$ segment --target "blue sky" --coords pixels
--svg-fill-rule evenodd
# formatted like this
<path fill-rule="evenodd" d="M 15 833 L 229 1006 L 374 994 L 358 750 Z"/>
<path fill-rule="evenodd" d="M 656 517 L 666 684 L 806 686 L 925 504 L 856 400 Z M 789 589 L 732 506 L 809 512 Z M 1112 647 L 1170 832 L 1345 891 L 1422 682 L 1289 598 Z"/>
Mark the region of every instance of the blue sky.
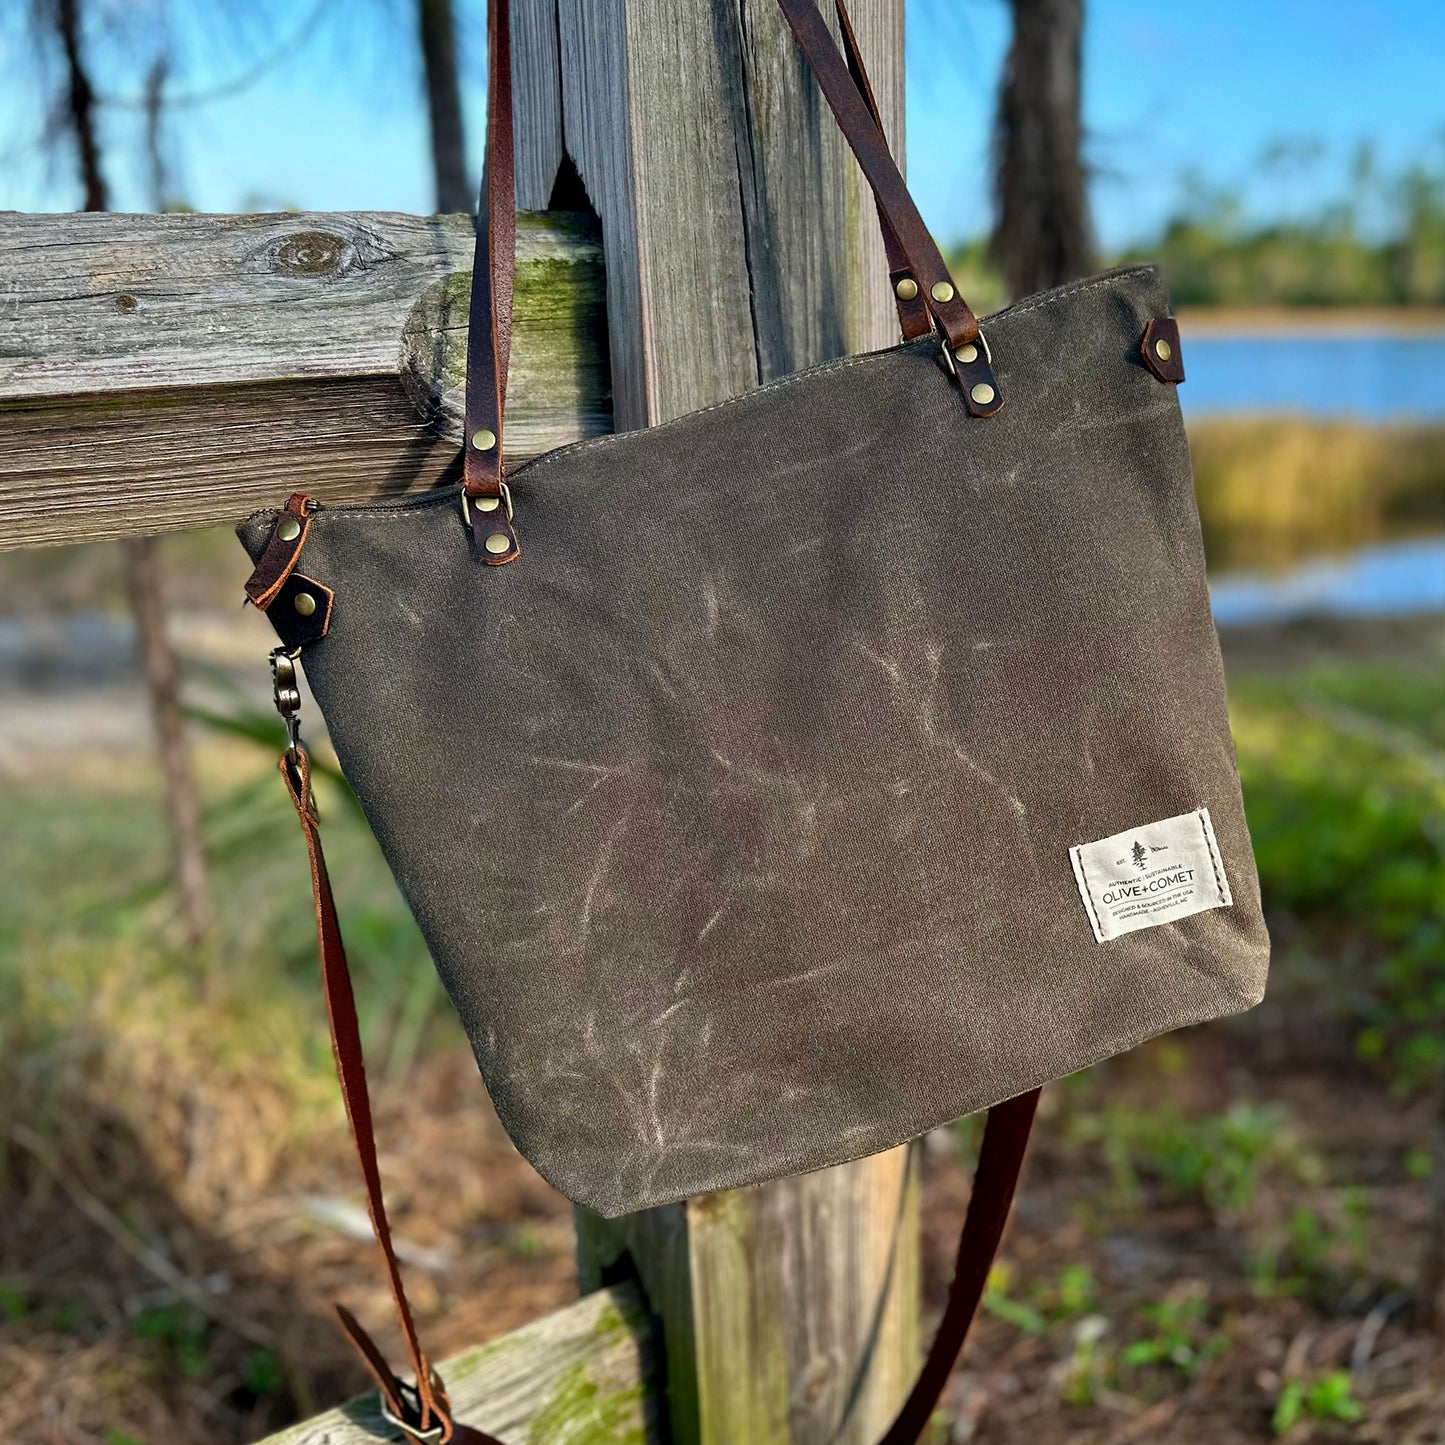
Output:
<path fill-rule="evenodd" d="M 1445 5 L 1409 0 L 1363 6 L 1355 0 L 1237 0 L 1176 4 L 1148 0 L 1086 0 L 1085 108 L 1095 221 L 1107 249 L 1148 237 L 1179 202 L 1190 171 L 1210 188 L 1241 189 L 1250 213 L 1262 217 L 1307 211 L 1339 191 L 1356 147 L 1370 141 L 1387 170 L 1424 155 L 1445 130 Z M 342 35 L 329 16 L 307 36 L 309 5 L 275 6 L 283 57 L 255 83 L 232 95 L 183 108 L 173 126 L 169 146 L 181 193 L 201 210 L 276 208 L 431 210 L 428 152 L 410 33 L 402 22 L 367 31 L 354 6 Z M 908 165 L 915 195 L 934 230 L 949 240 L 981 232 L 988 221 L 987 147 L 994 92 L 1007 43 L 1008 17 L 1004 0 L 908 0 Z M 76 204 L 77 189 L 67 168 L 34 145 L 33 85 L 0 85 L 0 209 L 65 209 Z M 107 112 L 115 207 L 142 210 L 149 205 L 135 112 Z M 243 47 L 227 36 L 188 36 L 195 61 L 185 88 L 212 89 L 250 68 Z M 467 106 L 477 147 L 482 116 L 482 48 L 474 22 L 467 31 Z M 1264 147 L 1276 141 L 1321 143 L 1323 152 L 1313 165 L 1259 166 Z M 33 74 L 22 31 L 8 22 L 0 32 L 0 76 Z M 102 88 L 139 89 L 103 37 L 96 46 Z"/>

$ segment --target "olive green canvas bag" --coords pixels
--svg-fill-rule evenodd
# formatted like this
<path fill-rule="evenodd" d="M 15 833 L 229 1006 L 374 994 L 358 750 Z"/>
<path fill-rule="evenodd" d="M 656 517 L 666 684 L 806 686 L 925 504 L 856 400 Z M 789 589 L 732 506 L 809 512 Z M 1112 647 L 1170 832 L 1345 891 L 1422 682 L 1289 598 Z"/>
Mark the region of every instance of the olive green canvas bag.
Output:
<path fill-rule="evenodd" d="M 979 323 L 958 294 L 889 154 L 844 24 L 852 71 L 811 0 L 779 0 L 878 200 L 905 340 L 889 350 L 833 362 L 661 426 L 572 445 L 503 472 L 502 446 L 514 241 L 506 0 L 493 0 L 488 154 L 470 324 L 466 441 L 458 481 L 411 499 L 331 509 L 299 496 L 239 529 L 256 566 L 247 594 L 276 624 L 278 702 L 295 722 L 297 660 L 324 714 L 330 737 L 467 1031 L 498 1114 L 521 1152 L 564 1194 L 608 1216 L 835 1164 L 896 1145 L 970 1112 L 992 1110 L 961 1263 L 940 1341 L 891 1442 L 916 1435 L 955 1357 L 1008 1209 L 1039 1087 L 1163 1032 L 1251 1007 L 1263 995 L 1268 947 L 1232 745 L 1177 387 L 1184 371 L 1158 271 L 1130 266 L 1025 300 Z M 392 1413 L 418 1438 L 462 1438 L 411 1328 L 385 1229 L 354 1021 L 302 747 L 294 730 L 283 768 L 307 834 L 339 1061 L 418 1383 L 404 1386 L 370 1353 Z"/>

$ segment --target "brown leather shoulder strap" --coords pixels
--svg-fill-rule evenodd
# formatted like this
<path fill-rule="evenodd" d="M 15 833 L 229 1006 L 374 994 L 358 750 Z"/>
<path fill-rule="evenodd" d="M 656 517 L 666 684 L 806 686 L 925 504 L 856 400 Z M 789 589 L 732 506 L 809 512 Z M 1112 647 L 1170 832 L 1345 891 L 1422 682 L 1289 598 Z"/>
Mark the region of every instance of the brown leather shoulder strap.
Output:
<path fill-rule="evenodd" d="M 966 1216 L 957 1251 L 954 1276 L 944 1312 L 928 1354 L 910 1395 L 879 1445 L 914 1445 L 926 1430 L 963 1347 L 981 1301 L 1010 1212 L 1041 1092 L 1036 1089 L 990 1108 Z"/>
<path fill-rule="evenodd" d="M 488 115 L 484 173 L 477 216 L 470 309 L 465 400 L 464 489 L 469 497 L 501 497 L 503 424 L 510 349 L 515 258 L 515 191 L 509 0 L 491 0 L 488 9 Z"/>
<path fill-rule="evenodd" d="M 490 0 L 488 11 L 488 117 L 484 175 L 477 220 L 468 336 L 462 486 L 466 499 L 504 499 L 506 507 L 470 507 L 468 513 L 481 558 L 493 566 L 515 560 L 520 553 L 504 477 L 504 419 L 511 340 L 516 241 L 514 116 L 510 38 L 510 0 Z M 844 0 L 834 0 L 844 49 L 841 55 L 812 0 L 778 0 L 782 10 L 873 191 L 903 335 L 909 340 L 925 335 L 935 322 L 946 338 L 951 365 L 958 370 L 966 406 L 973 415 L 991 415 L 999 406 L 995 380 L 979 342 L 978 320 L 960 295 L 891 155 L 872 88 Z"/>
<path fill-rule="evenodd" d="M 338 1307 L 339 1320 L 377 1382 L 386 1411 L 415 1441 L 439 1445 L 502 1445 L 492 1437 L 469 1429 L 463 1433 L 454 1425 L 443 1383 L 422 1349 L 403 1284 L 384 1202 L 355 1000 L 330 883 L 322 849 L 306 751 L 300 746 L 283 754 L 279 766 L 301 823 L 309 858 L 320 960 L 332 1045 L 341 1089 L 365 1187 L 369 1213 L 382 1256 L 398 1320 L 416 1382 L 412 1387 L 400 1381 L 350 1313 Z"/>
<path fill-rule="evenodd" d="M 889 269 L 889 278 L 903 338 L 910 341 L 928 335 L 933 329 L 932 320 L 917 280 L 909 267 L 907 257 L 876 195 L 875 204 Z M 844 0 L 834 0 L 849 71 L 886 146 L 888 142 L 881 115 Z"/>
<path fill-rule="evenodd" d="M 873 190 L 881 216 L 906 259 L 910 279 L 916 279 L 920 297 L 944 340 L 944 354 L 957 379 L 963 404 L 971 417 L 992 417 L 1002 408 L 1003 398 L 976 317 L 955 288 L 937 246 L 910 195 L 855 75 L 851 73 L 813 0 L 777 0 L 828 103 Z M 840 24 L 846 33 L 851 28 L 840 13 Z"/>
<path fill-rule="evenodd" d="M 813 0 L 777 0 L 824 94 L 878 201 L 878 205 L 896 237 L 919 284 L 929 309 L 953 349 L 977 341 L 979 326 L 973 312 L 955 289 L 940 253 L 913 200 L 862 95 Z"/>

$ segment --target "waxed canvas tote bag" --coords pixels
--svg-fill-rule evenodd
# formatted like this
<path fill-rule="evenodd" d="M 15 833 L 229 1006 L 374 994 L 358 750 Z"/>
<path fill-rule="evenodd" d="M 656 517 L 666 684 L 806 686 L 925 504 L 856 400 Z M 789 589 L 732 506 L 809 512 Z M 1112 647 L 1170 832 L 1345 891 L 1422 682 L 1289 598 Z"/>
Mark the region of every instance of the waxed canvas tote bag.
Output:
<path fill-rule="evenodd" d="M 306 831 L 339 1068 L 418 1383 L 403 1386 L 355 1328 L 395 1418 L 414 1438 L 486 1438 L 455 1423 L 411 1327 L 385 1226 L 351 1000 L 295 718 L 298 656 L 341 760 L 466 1028 L 499 1116 L 523 1154 L 567 1196 L 607 1215 L 848 1161 L 986 1107 L 992 1109 L 949 1315 L 894 1441 L 917 1434 L 958 1350 L 1006 1214 L 1039 1086 L 1172 1029 L 1248 1008 L 1263 996 L 1268 948 L 1232 746 L 1176 383 L 1183 378 L 1177 329 L 1157 270 L 1129 267 L 1032 297 L 978 323 L 954 286 L 889 154 L 845 20 L 845 58 L 810 0 L 779 0 L 877 198 L 905 340 L 891 350 L 832 362 L 660 427 L 579 443 L 502 472 L 503 415 L 510 325 L 514 202 L 506 0 L 493 5 L 487 170 L 473 284 L 462 483 L 387 504 L 323 509 L 301 496 L 239 528 L 256 567 L 246 592 L 276 625 L 277 701 L 294 725 L 283 769 Z"/>

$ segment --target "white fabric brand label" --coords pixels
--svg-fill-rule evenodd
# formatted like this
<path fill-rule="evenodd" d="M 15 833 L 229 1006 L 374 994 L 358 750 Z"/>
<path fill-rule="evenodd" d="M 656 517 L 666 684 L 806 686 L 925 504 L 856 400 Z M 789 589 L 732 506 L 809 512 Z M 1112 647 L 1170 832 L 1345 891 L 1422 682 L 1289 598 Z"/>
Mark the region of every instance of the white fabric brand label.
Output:
<path fill-rule="evenodd" d="M 1232 906 L 1232 897 L 1207 808 L 1158 821 L 1069 849 L 1079 891 L 1097 941 L 1102 942 L 1136 930 L 1171 922 L 1211 908 Z"/>

